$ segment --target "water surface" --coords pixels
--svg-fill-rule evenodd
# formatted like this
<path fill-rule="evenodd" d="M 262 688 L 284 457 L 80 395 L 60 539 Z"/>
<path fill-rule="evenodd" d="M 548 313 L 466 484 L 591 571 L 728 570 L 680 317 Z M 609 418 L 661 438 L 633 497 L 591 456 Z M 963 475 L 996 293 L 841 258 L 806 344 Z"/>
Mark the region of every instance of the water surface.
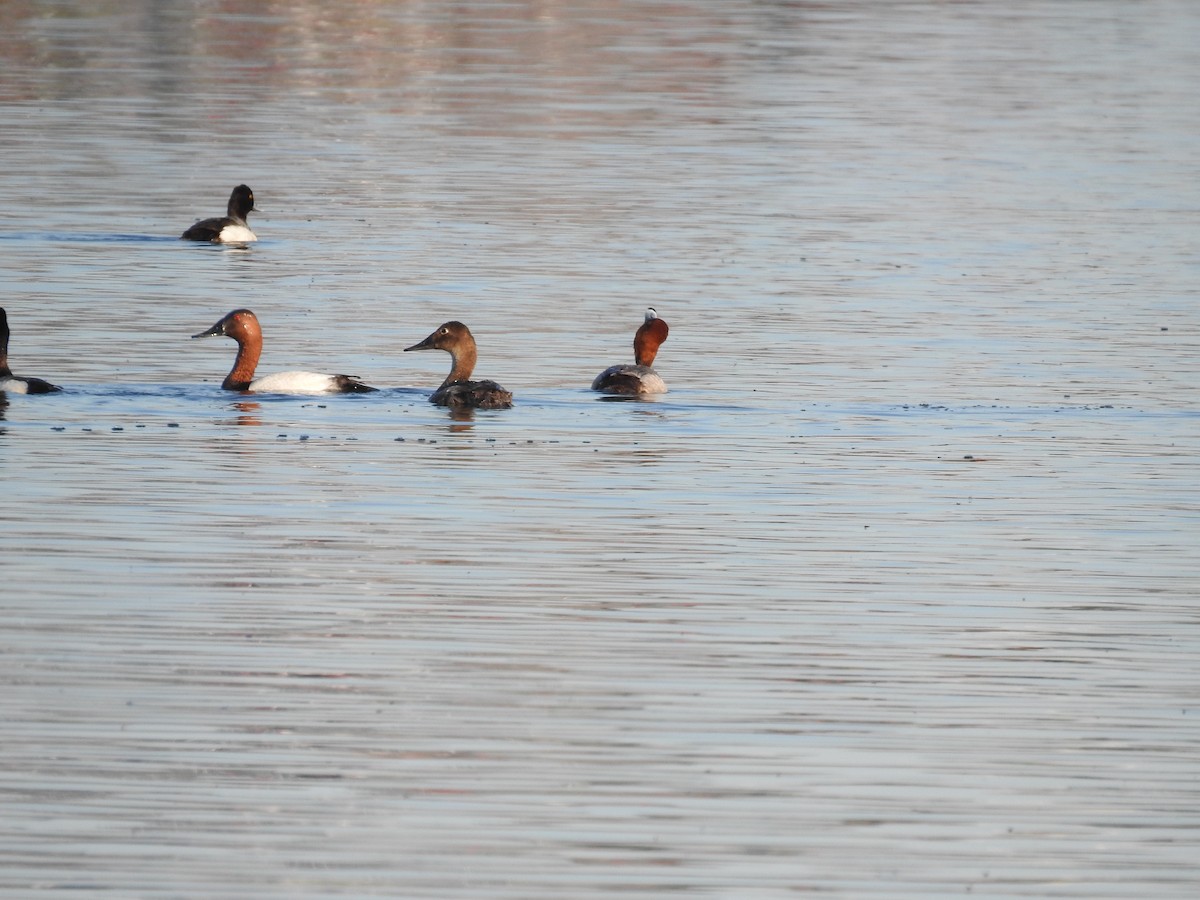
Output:
<path fill-rule="evenodd" d="M 0 890 L 13 896 L 558 898 L 623 897 L 1191 897 L 1198 887 L 1198 395 L 1198 11 L 1189 3 L 694 3 L 612 2 L 0 4 L 0 268 L 14 370 L 64 384 L 62 395 L 1 397 L 0 682 Z M 356 373 L 382 391 L 351 397 L 236 396 L 219 391 L 233 343 L 187 339 L 239 305 L 256 310 L 267 338 L 261 372 L 300 368 Z M 516 393 L 515 409 L 456 418 L 424 400 L 450 367 L 445 355 L 400 353 L 448 318 L 467 321 L 480 342 L 479 372 Z M 597 371 L 623 360 L 647 304 L 672 325 L 656 366 L 672 390 L 651 402 L 608 402 L 586 390 Z M 246 248 L 193 246 L 174 239 L 196 218 L 218 214 L 238 182 L 255 188 L 259 242 Z"/>

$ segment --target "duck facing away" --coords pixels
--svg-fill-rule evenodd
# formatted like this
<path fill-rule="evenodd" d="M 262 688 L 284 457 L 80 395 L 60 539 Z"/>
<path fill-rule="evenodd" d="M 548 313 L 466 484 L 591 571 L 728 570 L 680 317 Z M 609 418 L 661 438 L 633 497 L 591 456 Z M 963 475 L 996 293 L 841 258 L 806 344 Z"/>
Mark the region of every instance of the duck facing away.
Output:
<path fill-rule="evenodd" d="M 197 222 L 186 230 L 180 237 L 185 240 L 218 243 L 243 243 L 257 241 L 257 237 L 247 224 L 247 217 L 250 212 L 255 211 L 253 191 L 247 186 L 243 184 L 234 188 L 229 199 L 226 216 L 205 219 Z"/>
<path fill-rule="evenodd" d="M 596 377 L 592 384 L 592 389 L 610 394 L 627 395 L 658 394 L 668 392 L 665 383 L 652 366 L 659 347 L 666 340 L 669 330 L 667 323 L 658 317 L 654 308 L 646 310 L 644 322 L 637 331 L 633 342 L 635 358 L 635 365 L 624 364 L 610 367 Z"/>
<path fill-rule="evenodd" d="M 377 389 L 364 384 L 355 377 L 343 374 L 332 375 L 305 371 L 292 371 L 272 374 L 255 379 L 254 373 L 261 354 L 263 342 L 261 328 L 255 314 L 247 309 L 237 309 L 228 314 L 206 331 L 193 335 L 193 339 L 214 336 L 228 336 L 237 342 L 238 350 L 233 367 L 222 383 L 224 390 L 298 394 L 354 393 L 372 392 Z"/>
<path fill-rule="evenodd" d="M 430 402 L 455 409 L 507 409 L 513 406 L 513 395 L 492 380 L 472 381 L 470 377 L 477 362 L 477 349 L 475 340 L 466 325 L 457 321 L 448 321 L 422 341 L 412 346 L 405 348 L 404 352 L 435 349 L 451 353 L 452 367 L 450 373 L 440 386 L 430 397 Z"/>
<path fill-rule="evenodd" d="M 39 378 L 14 376 L 8 364 L 8 348 L 10 333 L 6 312 L 4 308 L 0 308 L 0 392 L 8 392 L 18 394 L 42 394 L 58 392 L 63 388 Z"/>

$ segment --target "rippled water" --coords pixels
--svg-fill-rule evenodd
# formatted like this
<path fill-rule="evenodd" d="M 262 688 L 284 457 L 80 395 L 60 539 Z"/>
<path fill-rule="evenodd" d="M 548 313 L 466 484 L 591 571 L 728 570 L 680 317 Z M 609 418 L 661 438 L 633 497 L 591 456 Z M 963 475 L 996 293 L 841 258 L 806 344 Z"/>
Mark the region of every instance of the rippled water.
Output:
<path fill-rule="evenodd" d="M 64 384 L 61 396 L 1 396 L 0 891 L 7 896 L 549 898 L 626 897 L 1190 897 L 1200 886 L 1200 710 L 1197 232 L 1200 203 L 1199 7 L 1187 2 L 733 2 L 68 3 L 0 1 L 0 268 L 14 370 Z M 267 335 L 262 368 L 354 372 L 384 391 L 351 397 L 234 396 L 219 391 L 233 344 L 187 339 L 238 305 L 255 309 Z M 446 319 L 464 319 L 480 339 L 479 373 L 514 391 L 516 408 L 457 419 L 424 400 L 449 368 L 445 355 L 400 353 Z M 597 371 L 623 360 L 647 304 L 672 325 L 656 365 L 672 390 L 654 402 L 608 402 L 586 390 Z M 174 238 L 197 217 L 219 214 L 237 182 L 255 188 L 259 242 L 247 248 L 194 247 Z"/>

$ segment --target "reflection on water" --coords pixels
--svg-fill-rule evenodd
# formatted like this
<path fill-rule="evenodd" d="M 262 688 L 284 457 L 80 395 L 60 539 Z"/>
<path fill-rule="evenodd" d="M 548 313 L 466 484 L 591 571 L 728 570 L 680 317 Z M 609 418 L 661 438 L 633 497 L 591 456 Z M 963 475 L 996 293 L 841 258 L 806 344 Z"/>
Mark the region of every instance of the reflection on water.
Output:
<path fill-rule="evenodd" d="M 177 241 L 177 239 L 164 236 L 131 234 L 107 234 L 53 233 L 44 234 L 40 233 L 24 233 L 20 234 L 0 234 L 0 241 L 28 241 L 68 243 L 125 243 Z"/>
<path fill-rule="evenodd" d="M 811 893 L 858 897 L 1184 897 L 1196 883 L 1197 491 L 1194 135 L 1197 9 L 1185 4 L 1003 4 L 573 2 L 68 4 L 0 2 L 1 278 L 8 310 L 22 310 L 21 355 L 68 388 L 56 397 L 0 396 L 3 741 L 0 892 L 137 896 L 780 897 Z M 271 320 L 267 360 L 361 374 L 379 393 L 336 397 L 231 396 L 188 334 L 239 305 Z M 433 368 L 401 351 L 434 321 L 469 320 L 492 376 L 517 394 L 513 410 L 454 413 L 428 403 Z M 665 396 L 614 398 L 587 389 L 648 304 L 672 323 Z M 264 203 L 253 248 L 189 245 L 176 237 L 215 196 L 244 181 Z"/>
<path fill-rule="evenodd" d="M 232 404 L 233 409 L 237 410 L 239 414 L 225 423 L 230 424 L 248 426 L 261 426 L 263 423 L 260 415 L 261 407 L 259 403 L 248 401 L 239 401 Z"/>

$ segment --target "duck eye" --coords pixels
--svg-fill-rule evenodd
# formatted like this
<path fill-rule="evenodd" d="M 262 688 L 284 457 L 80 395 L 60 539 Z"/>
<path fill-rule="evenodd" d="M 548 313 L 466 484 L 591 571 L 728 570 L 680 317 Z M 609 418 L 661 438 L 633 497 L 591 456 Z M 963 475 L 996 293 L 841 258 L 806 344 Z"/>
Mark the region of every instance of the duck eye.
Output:
<path fill-rule="evenodd" d="M 444 327 L 438 332 L 443 335 L 448 334 L 448 329 Z"/>

